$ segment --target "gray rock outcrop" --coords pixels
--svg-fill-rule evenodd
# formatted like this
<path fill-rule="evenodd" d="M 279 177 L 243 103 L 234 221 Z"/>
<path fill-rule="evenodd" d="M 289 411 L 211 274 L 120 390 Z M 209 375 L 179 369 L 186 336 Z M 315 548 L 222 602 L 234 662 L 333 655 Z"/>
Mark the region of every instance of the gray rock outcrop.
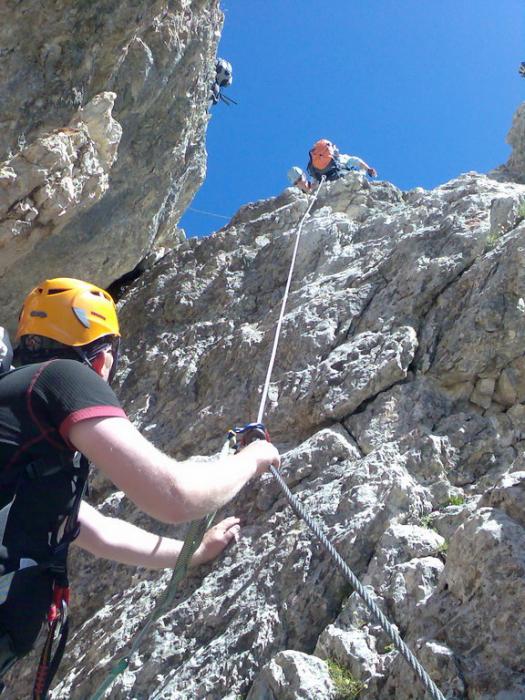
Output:
<path fill-rule="evenodd" d="M 272 700 L 276 698 L 283 700 L 309 700 L 314 697 L 318 700 L 334 700 L 336 693 L 326 665 L 319 659 L 294 651 L 285 651 L 278 654 L 264 667 L 247 696 L 246 700 Z"/>
<path fill-rule="evenodd" d="M 523 446 L 525 433 L 524 290 L 525 223 L 519 215 L 525 187 L 469 172 L 435 189 L 402 192 L 388 183 L 368 181 L 357 174 L 324 187 L 304 227 L 266 411 L 266 423 L 284 455 L 283 474 L 295 494 L 323 527 L 448 698 L 519 698 L 523 694 L 525 511 Z M 273 479 L 269 475 L 248 486 L 224 513 L 238 512 L 244 523 L 240 541 L 215 563 L 191 574 L 179 593 L 176 605 L 146 640 L 126 673 L 116 681 L 109 697 L 200 699 L 337 697 L 323 661 L 335 661 L 363 687 L 362 700 L 423 698 L 423 688 L 307 529 L 292 514 Z M 179 458 L 217 452 L 229 425 L 255 419 L 290 260 L 296 226 L 309 203 L 307 197 L 289 188 L 277 197 L 243 207 L 228 226 L 206 239 L 190 239 L 168 253 L 129 287 L 119 306 L 126 339 L 118 391 L 132 420 L 159 446 Z M 108 671 L 116 649 L 124 648 L 169 578 L 75 555 L 75 629 L 54 698 L 87 698 Z M 94 490 L 104 511 L 152 526 L 123 496 L 98 479 Z M 29 682 L 29 668 L 19 675 L 15 691 Z M 174 531 L 156 523 L 158 532 Z"/>
<path fill-rule="evenodd" d="M 430 191 L 418 188 L 404 193 L 388 182 L 370 182 L 358 173 L 322 187 L 304 228 L 264 420 L 283 455 L 282 473 L 292 491 L 324 529 L 449 700 L 510 700 L 525 698 L 525 322 L 524 106 L 520 107 L 508 139 L 514 148 L 509 162 L 487 176 L 469 172 Z M 0 298 L 6 323 L 12 326 L 21 297 L 43 274 L 80 276 L 105 286 L 143 262 L 142 275 L 123 290 L 119 306 L 125 342 L 117 390 L 131 419 L 158 446 L 178 458 L 217 454 L 229 426 L 256 418 L 298 222 L 312 200 L 294 189 L 241 208 L 228 225 L 208 238 L 176 244 L 175 224 L 203 178 L 209 82 L 222 17 L 217 0 L 170 0 L 76 3 L 5 0 L 0 6 L 0 162 Z M 360 700 L 421 699 L 424 691 L 380 627 L 306 528 L 292 513 L 274 480 L 268 475 L 247 486 L 222 514 L 238 513 L 244 522 L 240 539 L 215 562 L 192 572 L 178 591 L 175 606 L 159 622 L 107 695 L 113 699 L 228 700 L 336 700 L 338 693 L 327 662 L 337 663 L 360 690 Z M 89 698 L 141 625 L 171 576 L 126 567 L 73 553 L 73 632 L 53 693 L 54 700 Z M 171 528 L 152 522 L 99 475 L 93 475 L 91 497 L 104 512 L 169 535 L 182 536 L 186 526 Z M 9 674 L 6 700 L 30 697 L 36 654 Z"/>
<path fill-rule="evenodd" d="M 24 265 L 24 269 L 30 268 L 33 275 L 42 273 L 40 256 L 30 256 L 34 248 L 51 235 L 56 236 L 73 218 L 99 201 L 108 189 L 109 172 L 115 160 L 122 132 L 120 125 L 112 117 L 111 112 L 115 97 L 114 93 L 102 93 L 78 111 L 68 125 L 51 133 L 42 135 L 0 166 L 0 280 L 18 265 L 24 257 L 36 259 L 32 265 Z M 6 309 L 7 303 L 4 308 L 9 316 L 13 309 Z"/>
<path fill-rule="evenodd" d="M 70 206 L 71 186 L 58 187 L 56 194 L 48 193 L 57 208 L 67 207 L 67 220 L 55 220 L 60 212 L 50 213 L 45 219 L 51 233 L 32 234 L 28 251 L 25 243 L 29 223 L 45 213 L 23 198 L 9 217 L 19 223 L 0 233 L 0 239 L 17 234 L 16 253 L 6 259 L 1 251 L 0 300 L 3 310 L 3 322 L 12 329 L 20 299 L 45 276 L 88 277 L 101 286 L 107 286 L 142 263 L 156 245 L 178 239 L 176 224 L 204 178 L 206 161 L 205 134 L 209 116 L 207 111 L 209 92 L 214 72 L 215 54 L 223 19 L 218 0 L 155 0 L 145 3 L 141 0 L 77 2 L 46 0 L 5 0 L 0 7 L 0 161 L 19 162 L 30 156 L 35 164 L 43 157 L 42 148 L 56 150 L 63 131 L 80 108 L 86 108 L 96 96 L 110 91 L 116 95 L 112 116 L 123 127 L 117 157 L 111 169 L 106 195 L 86 208 Z M 72 134 L 60 148 L 77 150 L 81 145 Z M 36 186 L 53 189 L 57 184 L 37 178 Z M 38 238 L 38 265 L 29 249 Z"/>
<path fill-rule="evenodd" d="M 513 150 L 507 162 L 490 172 L 489 176 L 502 181 L 525 183 L 525 103 L 522 104 L 515 113 L 513 117 L 512 125 L 507 136 L 507 141 Z"/>

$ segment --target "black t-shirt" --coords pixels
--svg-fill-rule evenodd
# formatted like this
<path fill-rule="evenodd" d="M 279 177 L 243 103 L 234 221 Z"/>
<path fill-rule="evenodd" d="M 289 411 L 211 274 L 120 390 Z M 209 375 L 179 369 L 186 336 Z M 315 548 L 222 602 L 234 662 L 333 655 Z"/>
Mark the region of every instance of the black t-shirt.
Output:
<path fill-rule="evenodd" d="M 42 574 L 34 564 L 50 559 L 52 538 L 72 508 L 76 489 L 80 488 L 78 461 L 74 460 L 75 450 L 68 440 L 69 431 L 74 424 L 93 417 L 126 417 L 111 387 L 90 368 L 75 360 L 58 359 L 47 362 L 24 366 L 0 377 L 0 628 L 9 631 L 21 653 L 32 645 L 48 605 L 52 580 L 49 572 Z"/>

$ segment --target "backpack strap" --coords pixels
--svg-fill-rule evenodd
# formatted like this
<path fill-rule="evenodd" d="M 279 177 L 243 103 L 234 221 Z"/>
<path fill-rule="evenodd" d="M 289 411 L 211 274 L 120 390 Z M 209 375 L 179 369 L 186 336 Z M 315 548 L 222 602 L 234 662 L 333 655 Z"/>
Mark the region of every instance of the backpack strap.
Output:
<path fill-rule="evenodd" d="M 56 552 L 65 546 L 67 555 L 67 548 L 72 541 L 77 537 L 79 533 L 78 514 L 83 497 L 86 492 L 89 472 L 89 462 L 85 456 L 77 452 L 74 457 L 73 461 L 76 468 L 76 488 L 74 500 L 69 513 L 68 513 L 63 531 L 59 541 L 57 541 L 57 536 L 52 544 Z"/>
<path fill-rule="evenodd" d="M 342 177 L 344 173 L 349 169 L 344 164 L 339 161 L 338 154 L 336 154 L 325 168 L 321 169 L 315 167 L 312 162 L 311 155 L 307 167 L 308 173 L 313 177 L 319 181 L 323 175 L 327 181 L 332 181 Z"/>
<path fill-rule="evenodd" d="M 50 572 L 53 578 L 53 588 L 52 603 L 47 615 L 48 633 L 37 670 L 33 691 L 33 700 L 44 700 L 64 654 L 69 628 L 68 612 L 69 606 L 69 585 L 67 571 L 67 558 L 69 546 L 79 533 L 78 515 L 83 496 L 86 489 L 89 471 L 89 461 L 77 452 L 72 461 L 70 451 L 66 454 L 58 452 L 54 456 L 38 458 L 18 468 L 3 470 L 0 474 L 0 488 L 8 486 L 14 487 L 15 494 L 22 476 L 30 480 L 40 480 L 62 471 L 75 487 L 73 501 L 65 517 L 51 534 L 51 556 L 45 561 L 37 561 L 20 559 L 8 561 L 0 578 L 6 597 L 11 582 L 17 571 L 28 566 L 34 566 Z M 20 656 L 15 652 L 10 636 L 6 633 L 0 634 L 0 678 Z M 0 693 L 4 687 L 0 680 Z"/>

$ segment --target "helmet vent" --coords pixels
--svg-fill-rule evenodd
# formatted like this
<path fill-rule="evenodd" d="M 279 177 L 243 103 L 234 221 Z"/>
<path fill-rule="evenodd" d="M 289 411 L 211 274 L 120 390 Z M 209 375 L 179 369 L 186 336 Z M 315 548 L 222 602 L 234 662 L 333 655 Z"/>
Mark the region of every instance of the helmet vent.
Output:
<path fill-rule="evenodd" d="M 26 297 L 19 320 L 17 332 L 17 339 L 33 334 L 42 336 L 69 348 L 82 348 L 103 337 L 120 337 L 118 320 L 114 301 L 107 292 L 87 282 L 70 278 L 55 278 L 44 281 Z"/>
<path fill-rule="evenodd" d="M 72 309 L 76 317 L 82 325 L 86 328 L 90 328 L 90 322 L 87 316 L 86 311 L 82 308 L 76 307 L 72 307 Z"/>

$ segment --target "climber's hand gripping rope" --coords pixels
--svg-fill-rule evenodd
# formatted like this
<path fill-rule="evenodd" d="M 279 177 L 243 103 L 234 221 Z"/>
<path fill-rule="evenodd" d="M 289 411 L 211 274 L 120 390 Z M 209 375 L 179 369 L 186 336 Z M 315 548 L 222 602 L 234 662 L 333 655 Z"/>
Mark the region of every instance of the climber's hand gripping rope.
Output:
<path fill-rule="evenodd" d="M 270 442 L 270 436 L 268 431 L 262 423 L 253 422 L 244 424 L 242 427 L 235 427 L 229 430 L 227 436 L 230 448 L 236 453 L 248 445 L 256 440 L 265 440 Z"/>

